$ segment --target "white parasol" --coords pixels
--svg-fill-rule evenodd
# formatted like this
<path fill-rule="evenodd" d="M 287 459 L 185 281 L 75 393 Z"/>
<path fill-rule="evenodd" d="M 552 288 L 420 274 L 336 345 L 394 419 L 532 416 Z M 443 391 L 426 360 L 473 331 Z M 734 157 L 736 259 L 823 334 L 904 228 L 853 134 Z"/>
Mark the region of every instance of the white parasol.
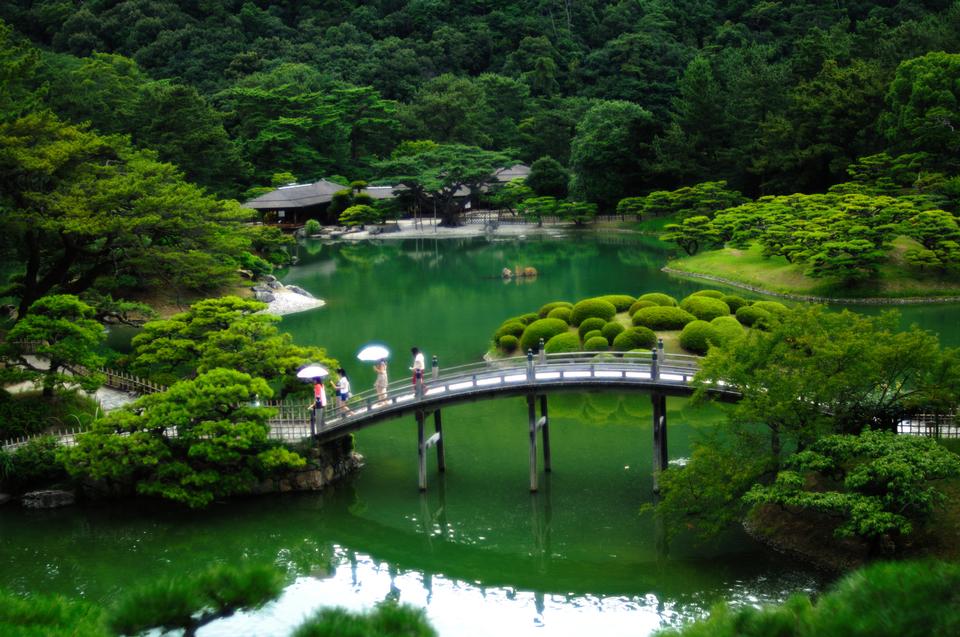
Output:
<path fill-rule="evenodd" d="M 373 362 L 388 358 L 391 352 L 381 345 L 369 345 L 362 349 L 357 355 L 358 360 L 366 362 Z"/>
<path fill-rule="evenodd" d="M 323 366 L 316 364 L 310 364 L 298 370 L 297 377 L 303 379 L 308 379 L 321 378 L 329 375 L 329 371 Z"/>

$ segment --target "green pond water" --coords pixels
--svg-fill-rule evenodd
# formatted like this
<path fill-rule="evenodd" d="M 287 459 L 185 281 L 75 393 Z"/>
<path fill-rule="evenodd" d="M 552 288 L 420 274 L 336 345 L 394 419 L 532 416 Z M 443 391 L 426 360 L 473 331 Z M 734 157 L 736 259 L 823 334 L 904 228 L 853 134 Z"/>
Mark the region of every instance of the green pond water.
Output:
<path fill-rule="evenodd" d="M 289 573 L 289 584 L 280 598 L 263 609 L 217 622 L 201 631 L 201 635 L 284 635 L 315 609 L 333 604 L 361 610 L 389 598 L 423 607 L 441 635 L 579 635 L 590 629 L 607 635 L 642 636 L 705 613 L 716 600 L 748 605 L 781 600 L 795 591 L 820 591 L 825 581 L 806 567 L 772 554 L 735 529 L 704 545 L 682 535 L 667 543 L 653 519 L 638 512 L 651 498 L 651 409 L 648 395 L 580 392 L 550 396 L 553 474 L 541 475 L 541 492 L 528 493 L 526 402 L 521 397 L 475 403 L 443 410 L 447 473 L 440 475 L 431 454 L 425 495 L 417 490 L 416 426 L 412 418 L 397 419 L 356 434 L 356 445 L 368 464 L 360 473 L 326 493 L 250 498 L 217 505 L 202 513 L 135 504 L 30 512 L 8 506 L 0 514 L 0 586 L 20 592 L 58 592 L 108 603 L 116 593 L 152 577 L 195 572 L 209 565 L 249 559 L 278 563 Z M 415 344 L 446 366 L 475 361 L 484 354 L 491 334 L 505 317 L 533 310 L 545 302 L 606 293 L 664 291 L 679 297 L 708 286 L 659 273 L 665 257 L 657 241 L 587 235 L 560 238 L 532 237 L 524 241 L 453 240 L 401 240 L 353 245 L 308 243 L 299 248 L 301 263 L 283 278 L 327 300 L 327 307 L 285 317 L 281 325 L 300 343 L 323 345 L 348 368 L 355 392 L 373 385 L 373 370 L 354 359 L 358 348 L 373 341 L 385 344 L 394 352 L 389 369 L 392 380 L 408 376 L 409 348 Z M 720 408 L 668 400 L 670 457 L 678 461 L 688 454 L 694 440 L 724 418 Z M 942 332 L 945 343 L 958 344 L 957 306 L 906 308 L 904 320 Z M 536 266 L 537 279 L 503 282 L 498 275 L 502 267 Z"/>

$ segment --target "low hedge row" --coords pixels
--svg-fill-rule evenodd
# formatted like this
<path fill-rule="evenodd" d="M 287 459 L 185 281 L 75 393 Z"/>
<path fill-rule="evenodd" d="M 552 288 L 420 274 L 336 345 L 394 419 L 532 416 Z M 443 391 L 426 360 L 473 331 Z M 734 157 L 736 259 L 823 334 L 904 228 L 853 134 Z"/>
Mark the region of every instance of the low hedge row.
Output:
<path fill-rule="evenodd" d="M 633 325 L 646 327 L 655 330 L 671 330 L 680 329 L 697 318 L 680 307 L 658 306 L 638 310 L 633 316 Z"/>
<path fill-rule="evenodd" d="M 661 306 L 677 306 L 678 304 L 675 298 L 663 293 L 648 293 L 640 296 L 638 300 L 645 301 L 650 301 Z"/>
<path fill-rule="evenodd" d="M 628 351 L 636 349 L 651 349 L 656 345 L 657 339 L 656 334 L 650 329 L 642 326 L 627 329 L 616 336 L 613 342 L 613 349 L 619 351 Z"/>
<path fill-rule="evenodd" d="M 704 295 L 692 295 L 687 297 L 681 302 L 680 307 L 693 315 L 698 319 L 705 321 L 709 321 L 719 316 L 729 315 L 731 312 L 729 306 L 720 299 Z"/>
<path fill-rule="evenodd" d="M 584 351 L 604 351 L 608 350 L 610 345 L 606 338 L 602 336 L 594 336 L 584 342 Z"/>
<path fill-rule="evenodd" d="M 579 324 L 578 333 L 582 339 L 589 332 L 593 330 L 601 330 L 606 325 L 607 320 L 597 317 L 592 317 L 584 320 Z"/>
<path fill-rule="evenodd" d="M 564 321 L 569 324 L 571 317 L 572 312 L 571 308 L 565 307 L 558 307 L 553 309 L 547 314 L 547 318 L 556 318 Z"/>
<path fill-rule="evenodd" d="M 571 318 L 571 325 L 578 326 L 585 320 L 589 318 L 599 318 L 606 322 L 610 320 L 617 312 L 616 307 L 608 301 L 596 298 L 581 300 L 573 306 Z"/>
<path fill-rule="evenodd" d="M 549 354 L 575 352 L 580 350 L 580 341 L 576 335 L 568 332 L 556 335 L 550 338 L 546 343 L 544 347 L 544 351 Z"/>
<path fill-rule="evenodd" d="M 710 345 L 719 344 L 720 340 L 717 330 L 711 323 L 703 320 L 696 320 L 687 324 L 683 329 L 680 335 L 679 340 L 680 345 L 686 350 L 698 354 L 706 354 Z"/>
<path fill-rule="evenodd" d="M 526 327 L 521 336 L 519 342 L 522 352 L 529 350 L 538 351 L 540 338 L 546 342 L 556 335 L 568 332 L 568 324 L 559 319 L 551 318 L 545 318 L 535 321 Z"/>
<path fill-rule="evenodd" d="M 626 329 L 619 321 L 611 321 L 602 327 L 602 336 L 610 343 L 612 343 L 616 336 L 621 333 Z"/>
<path fill-rule="evenodd" d="M 563 307 L 572 309 L 573 304 L 567 301 L 556 301 L 545 304 L 539 309 L 538 314 L 539 318 L 547 318 L 550 312 L 555 309 Z"/>

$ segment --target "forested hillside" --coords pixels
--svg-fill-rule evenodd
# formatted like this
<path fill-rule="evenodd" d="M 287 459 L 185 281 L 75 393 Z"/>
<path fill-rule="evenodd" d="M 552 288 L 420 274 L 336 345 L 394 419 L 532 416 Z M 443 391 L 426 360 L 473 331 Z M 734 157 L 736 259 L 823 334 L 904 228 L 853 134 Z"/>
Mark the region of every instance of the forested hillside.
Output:
<path fill-rule="evenodd" d="M 847 179 L 846 167 L 858 158 L 885 151 L 893 155 L 922 151 L 930 155 L 926 169 L 955 174 L 960 125 L 955 88 L 960 62 L 948 55 L 960 49 L 960 5 L 943 0 L 855 1 L 582 0 L 474 0 L 241 2 L 237 0 L 146 1 L 13 0 L 0 5 L 0 17 L 42 49 L 32 88 L 65 120 L 90 122 L 98 132 L 129 134 L 136 146 L 153 149 L 185 171 L 187 178 L 221 195 L 241 197 L 250 189 L 292 176 L 302 181 L 336 173 L 350 179 L 376 179 L 373 161 L 384 158 L 403 140 L 428 139 L 506 151 L 526 163 L 548 155 L 572 169 L 574 195 L 610 208 L 622 197 L 721 178 L 746 195 L 816 192 Z"/>

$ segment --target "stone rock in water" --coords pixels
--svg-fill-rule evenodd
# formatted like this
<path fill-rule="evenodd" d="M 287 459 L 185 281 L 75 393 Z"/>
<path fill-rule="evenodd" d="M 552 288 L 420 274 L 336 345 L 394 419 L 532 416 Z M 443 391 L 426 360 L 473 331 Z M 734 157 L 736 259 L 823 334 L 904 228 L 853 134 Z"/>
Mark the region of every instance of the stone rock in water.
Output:
<path fill-rule="evenodd" d="M 254 290 L 254 298 L 258 301 L 268 303 L 275 301 L 275 296 L 272 292 L 265 290 Z"/>
<path fill-rule="evenodd" d="M 289 285 L 285 287 L 289 291 L 297 294 L 311 298 L 316 298 L 312 294 L 300 287 L 295 285 Z"/>
<path fill-rule="evenodd" d="M 55 508 L 72 505 L 75 501 L 75 496 L 73 492 L 58 490 L 43 490 L 26 493 L 22 497 L 22 503 L 24 507 L 36 509 L 46 509 Z"/>

